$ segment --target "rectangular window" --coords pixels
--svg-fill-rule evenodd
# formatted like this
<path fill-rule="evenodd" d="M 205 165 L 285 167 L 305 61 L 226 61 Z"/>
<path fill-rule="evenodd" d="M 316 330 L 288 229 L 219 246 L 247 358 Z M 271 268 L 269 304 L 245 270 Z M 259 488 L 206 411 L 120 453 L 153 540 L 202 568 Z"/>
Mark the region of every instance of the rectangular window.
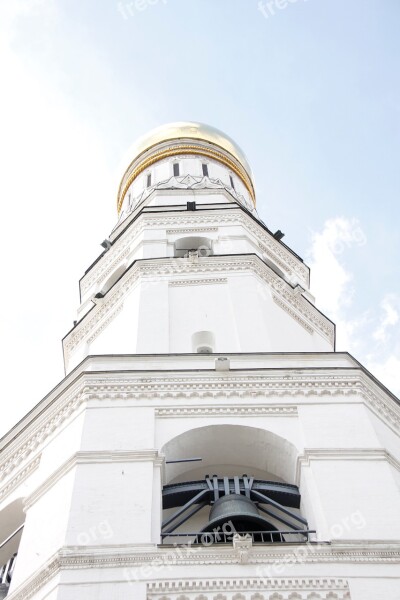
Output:
<path fill-rule="evenodd" d="M 175 176 L 179 176 L 180 172 L 179 163 L 174 163 L 173 166 L 173 175 Z"/>
<path fill-rule="evenodd" d="M 235 189 L 235 187 L 233 179 L 231 175 L 230 176 L 230 183 L 232 188 Z"/>
<path fill-rule="evenodd" d="M 202 165 L 202 171 L 203 175 L 208 177 L 209 175 L 208 169 L 208 165 L 204 163 Z"/>
<path fill-rule="evenodd" d="M 147 176 L 147 187 L 151 187 L 151 175 L 150 172 Z"/>

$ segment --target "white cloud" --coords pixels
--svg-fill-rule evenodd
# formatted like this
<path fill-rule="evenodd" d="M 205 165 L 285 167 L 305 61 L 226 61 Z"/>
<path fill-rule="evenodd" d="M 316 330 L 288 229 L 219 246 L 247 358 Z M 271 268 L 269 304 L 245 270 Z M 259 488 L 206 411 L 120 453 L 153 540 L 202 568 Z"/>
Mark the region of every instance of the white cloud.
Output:
<path fill-rule="evenodd" d="M 374 362 L 372 359 L 368 364 L 369 370 L 388 388 L 395 394 L 400 395 L 400 358 L 398 352 L 397 355 L 392 354 L 387 359 L 382 362 L 378 361 Z"/>
<path fill-rule="evenodd" d="M 338 217 L 327 220 L 321 232 L 313 232 L 312 237 L 312 244 L 308 253 L 311 272 L 312 293 L 315 295 L 317 306 L 331 318 L 337 325 L 337 346 L 343 349 L 347 348 L 356 331 L 364 320 L 364 317 L 353 319 L 346 318 L 346 309 L 351 305 L 354 291 L 351 285 L 353 274 L 347 270 L 344 264 L 344 251 L 354 244 L 359 244 L 366 238 L 359 232 L 363 232 L 357 220 Z"/>
<path fill-rule="evenodd" d="M 383 313 L 380 318 L 380 323 L 373 333 L 373 338 L 379 342 L 385 343 L 390 335 L 388 330 L 399 323 L 400 314 L 399 316 L 400 299 L 393 294 L 389 294 L 381 301 L 381 306 Z"/>
<path fill-rule="evenodd" d="M 400 345 L 396 342 L 400 337 L 400 298 L 393 293 L 386 293 L 380 304 L 380 312 L 371 310 L 353 317 L 352 312 L 355 291 L 352 287 L 353 275 L 346 266 L 346 251 L 354 245 L 365 245 L 366 239 L 358 220 L 339 217 L 327 220 L 321 232 L 312 233 L 312 243 L 308 253 L 311 271 L 312 291 L 316 298 L 316 305 L 337 324 L 337 349 L 351 352 L 386 386 L 396 394 L 400 394 Z"/>

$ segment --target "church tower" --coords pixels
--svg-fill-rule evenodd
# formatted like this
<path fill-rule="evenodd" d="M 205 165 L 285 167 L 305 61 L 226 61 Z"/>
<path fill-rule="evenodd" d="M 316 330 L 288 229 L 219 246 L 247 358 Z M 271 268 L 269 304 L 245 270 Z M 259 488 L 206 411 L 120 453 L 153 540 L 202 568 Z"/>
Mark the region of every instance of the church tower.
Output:
<path fill-rule="evenodd" d="M 184 122 L 163 126 L 138 141 L 119 187 L 117 198 L 118 222 L 103 244 L 104 251 L 79 280 L 80 302 L 75 323 L 62 341 L 66 378 L 0 441 L 0 597 L 9 600 L 121 600 L 400 600 L 400 489 L 399 402 L 349 354 L 335 351 L 335 325 L 319 311 L 309 288 L 310 272 L 303 260 L 282 241 L 283 233 L 270 231 L 257 214 L 254 181 L 249 163 L 238 145 L 221 131 L 201 124 Z"/>

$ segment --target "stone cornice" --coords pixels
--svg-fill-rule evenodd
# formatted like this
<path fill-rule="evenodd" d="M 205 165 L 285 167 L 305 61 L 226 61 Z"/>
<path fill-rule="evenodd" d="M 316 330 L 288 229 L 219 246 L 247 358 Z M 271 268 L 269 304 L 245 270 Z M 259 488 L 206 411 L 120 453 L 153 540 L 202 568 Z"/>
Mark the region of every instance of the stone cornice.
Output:
<path fill-rule="evenodd" d="M 137 261 L 132 265 L 106 295 L 90 312 L 86 314 L 73 330 L 63 340 L 64 353 L 67 360 L 69 356 L 78 346 L 89 338 L 93 340 L 113 318 L 120 308 L 126 297 L 141 277 L 146 277 L 159 279 L 165 277 L 169 279 L 200 275 L 210 278 L 217 273 L 226 277 L 231 273 L 252 273 L 258 276 L 272 290 L 275 301 L 279 300 L 279 305 L 287 310 L 289 314 L 311 333 L 316 332 L 334 345 L 335 328 L 334 324 L 270 268 L 256 255 L 233 255 L 228 257 L 220 256 L 205 257 L 196 260 L 190 259 L 156 259 Z"/>
<path fill-rule="evenodd" d="M 297 460 L 295 480 L 296 485 L 300 486 L 301 473 L 303 468 L 310 466 L 312 461 L 327 461 L 331 460 L 338 461 L 383 461 L 387 462 L 395 469 L 400 471 L 400 461 L 395 458 L 391 453 L 381 448 L 314 448 L 312 449 L 304 449 L 303 454 L 298 456 Z"/>
<path fill-rule="evenodd" d="M 197 286 L 198 285 L 211 285 L 226 284 L 229 280 L 226 278 L 197 278 L 195 279 L 174 280 L 169 282 L 169 285 L 173 287 Z"/>
<path fill-rule="evenodd" d="M 205 233 L 203 232 L 212 233 L 210 232 L 217 233 L 220 229 L 217 227 L 207 226 L 209 227 L 183 227 L 175 229 L 167 229 L 166 232 L 167 235 L 177 235 L 188 234 Z"/>
<path fill-rule="evenodd" d="M 39 453 L 43 445 L 56 430 L 63 425 L 84 402 L 86 397 L 82 381 L 78 381 L 67 391 L 61 392 L 60 396 L 46 408 L 45 412 L 38 415 L 37 419 L 31 422 L 29 426 L 19 434 L 15 438 L 1 453 L 0 472 L 0 481 L 6 478 L 17 467 L 22 463 L 35 451 Z"/>
<path fill-rule="evenodd" d="M 158 572 L 161 565 L 237 565 L 240 561 L 240 557 L 233 546 L 192 547 L 189 552 L 171 547 L 146 548 L 121 546 L 113 547 L 104 545 L 96 547 L 68 547 L 63 548 L 12 593 L 8 595 L 7 600 L 27 600 L 35 594 L 49 581 L 63 570 L 117 568 L 126 569 L 156 564 Z M 292 562 L 302 564 L 343 564 L 396 565 L 400 560 L 400 544 L 385 541 L 375 542 L 371 540 L 357 543 L 347 543 L 324 544 L 318 543 L 293 545 L 279 544 L 252 547 L 246 563 L 263 567 L 275 564 L 284 564 L 291 561 L 292 556 L 296 557 L 298 548 L 298 559 Z M 274 577 L 273 581 L 284 589 L 285 581 L 299 581 L 299 585 L 308 579 L 292 577 L 288 578 Z M 192 577 L 176 584 L 187 586 L 187 591 L 197 581 L 199 585 L 209 586 L 209 578 L 203 583 Z M 268 575 L 252 579 L 252 586 L 265 586 L 269 580 Z M 225 579 L 221 577 L 218 581 L 220 586 L 229 586 L 239 579 Z M 163 580 L 152 582 L 152 590 L 160 589 L 168 583 Z M 337 580 L 328 577 L 324 578 L 327 585 L 333 580 L 345 586 L 345 580 Z M 123 578 L 127 582 L 125 570 Z"/>
<path fill-rule="evenodd" d="M 283 405 L 234 405 L 230 404 L 226 406 L 205 405 L 188 407 L 175 406 L 156 408 L 155 413 L 157 418 L 172 418 L 220 417 L 233 416 L 245 417 L 262 416 L 294 417 L 298 416 L 297 406 Z"/>
<path fill-rule="evenodd" d="M 182 233 L 206 231 L 212 227 L 213 231 L 218 230 L 215 226 L 234 225 L 240 224 L 249 230 L 257 239 L 261 250 L 287 274 L 289 278 L 296 274 L 307 289 L 309 282 L 309 268 L 280 243 L 264 230 L 261 224 L 259 224 L 242 210 L 238 209 L 215 211 L 211 214 L 200 211 L 196 213 L 166 213 L 161 215 L 157 213 L 142 213 L 135 222 L 130 225 L 108 251 L 88 272 L 81 280 L 81 291 L 83 295 L 96 281 L 99 285 L 120 265 L 129 253 L 131 245 L 136 237 L 146 228 L 165 227 L 167 231 L 172 229 L 174 234 L 179 232 L 178 225 L 182 228 Z"/>
<path fill-rule="evenodd" d="M 87 401 L 112 402 L 144 402 L 160 411 L 170 411 L 183 417 L 188 410 L 191 417 L 194 409 L 204 411 L 202 416 L 216 417 L 229 416 L 241 417 L 263 410 L 266 417 L 276 410 L 278 398 L 282 403 L 281 415 L 293 414 L 294 400 L 299 404 L 349 401 L 362 402 L 383 421 L 398 434 L 400 430 L 400 406 L 359 369 L 328 370 L 306 370 L 301 373 L 282 370 L 272 371 L 230 371 L 223 374 L 212 372 L 151 373 L 147 372 L 136 373 L 132 371 L 124 374 L 110 372 L 103 376 L 96 373 L 85 372 L 70 388 L 61 392 L 37 418 L 26 425 L 24 430 L 3 450 L 0 465 L 0 478 L 6 487 L 14 480 L 18 484 L 19 468 L 28 476 L 27 461 L 40 453 L 43 446 L 55 430 L 63 426 Z M 163 418 L 169 417 L 167 412 L 157 415 Z M 176 407 L 170 404 L 175 400 L 180 401 Z M 259 404 L 254 404 L 255 397 L 260 399 Z M 210 408 L 210 398 L 214 402 Z M 191 405 L 194 398 L 196 406 Z M 169 406 L 163 406 L 166 400 Z M 182 406 L 182 400 L 188 403 Z"/>
<path fill-rule="evenodd" d="M 30 461 L 21 469 L 4 485 L 0 489 L 0 503 L 4 501 L 12 492 L 16 488 L 22 483 L 38 468 L 40 461 L 41 456 L 37 455 Z"/>
<path fill-rule="evenodd" d="M 118 547 L 114 552 L 109 549 L 97 548 L 94 554 L 94 548 L 88 548 L 84 554 L 80 553 L 74 554 L 75 547 L 66 548 L 60 557 L 62 565 L 66 568 L 86 568 L 98 565 L 112 567 L 134 565 L 144 565 L 161 559 L 165 564 L 176 564 L 178 560 L 183 564 L 195 565 L 200 564 L 238 564 L 238 557 L 235 550 L 231 545 L 224 548 L 216 546 L 210 547 L 191 548 L 189 552 L 183 551 L 174 553 L 175 547 L 159 547 L 153 551 L 141 551 L 131 552 L 126 548 Z M 301 562 L 314 563 L 341 563 L 346 562 L 386 564 L 397 563 L 400 559 L 400 543 L 385 541 L 378 543 L 372 541 L 347 544 L 331 544 L 325 543 L 294 544 L 289 547 L 285 544 L 270 544 L 263 546 L 253 546 L 250 553 L 248 564 L 272 564 L 293 553 L 298 548 L 303 548 Z"/>
<path fill-rule="evenodd" d="M 145 462 L 149 461 L 159 466 L 163 464 L 164 460 L 164 456 L 154 449 L 147 450 L 127 451 L 80 451 L 74 454 L 41 483 L 26 499 L 24 505 L 24 509 L 27 510 L 42 496 L 73 468 L 78 464 L 96 464 L 122 462 L 122 463 L 133 462 Z"/>

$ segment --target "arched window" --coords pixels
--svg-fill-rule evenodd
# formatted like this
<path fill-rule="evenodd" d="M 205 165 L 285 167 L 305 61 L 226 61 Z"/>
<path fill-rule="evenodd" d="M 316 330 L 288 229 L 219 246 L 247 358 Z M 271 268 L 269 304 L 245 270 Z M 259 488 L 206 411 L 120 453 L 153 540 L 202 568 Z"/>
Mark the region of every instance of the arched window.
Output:
<path fill-rule="evenodd" d="M 202 172 L 203 176 L 209 176 L 209 172 L 208 165 L 207 163 L 202 163 Z"/>
<path fill-rule="evenodd" d="M 188 257 L 193 254 L 196 254 L 200 257 L 204 257 L 209 256 L 213 254 L 212 247 L 212 243 L 210 239 L 203 237 L 196 237 L 187 237 L 181 238 L 175 241 L 174 248 L 174 256 L 178 258 L 184 258 Z"/>
<path fill-rule="evenodd" d="M 300 513 L 300 495 L 298 487 L 292 483 L 296 470 L 297 448 L 287 440 L 267 430 L 246 426 L 226 425 L 211 425 L 188 430 L 167 442 L 162 449 L 167 461 L 166 481 L 162 491 L 163 517 L 161 536 L 163 543 L 186 542 L 207 546 L 217 543 L 232 543 L 235 533 L 250 535 L 253 543 L 265 544 L 294 542 L 299 543 L 308 541 L 310 532 L 306 519 Z M 200 457 L 185 461 L 176 460 L 182 458 L 182 448 L 186 449 L 184 457 Z"/>

